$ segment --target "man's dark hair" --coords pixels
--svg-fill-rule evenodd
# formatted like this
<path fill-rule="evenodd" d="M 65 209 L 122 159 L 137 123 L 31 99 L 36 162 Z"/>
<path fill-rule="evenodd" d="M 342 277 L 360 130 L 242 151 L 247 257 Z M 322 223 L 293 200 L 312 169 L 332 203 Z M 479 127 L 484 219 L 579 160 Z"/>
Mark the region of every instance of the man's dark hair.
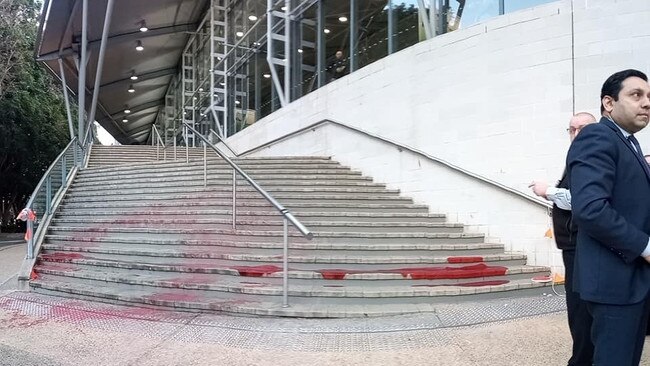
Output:
<path fill-rule="evenodd" d="M 604 83 L 601 90 L 601 108 L 600 106 L 601 115 L 604 111 L 604 107 L 602 103 L 602 99 L 606 96 L 613 97 L 614 101 L 618 101 L 620 90 L 621 92 L 623 81 L 630 77 L 638 77 L 642 79 L 647 82 L 648 80 L 647 76 L 643 72 L 636 70 L 632 69 L 628 69 L 612 74 Z"/>

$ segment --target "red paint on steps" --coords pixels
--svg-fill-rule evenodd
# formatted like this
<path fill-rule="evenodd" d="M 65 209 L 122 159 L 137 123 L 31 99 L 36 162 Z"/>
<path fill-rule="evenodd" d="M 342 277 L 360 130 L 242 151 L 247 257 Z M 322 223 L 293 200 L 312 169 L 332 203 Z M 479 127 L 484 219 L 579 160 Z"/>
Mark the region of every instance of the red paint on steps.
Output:
<path fill-rule="evenodd" d="M 200 298 L 199 296 L 179 293 L 156 293 L 149 296 L 146 296 L 145 299 L 150 300 L 156 301 L 181 302 L 197 302 Z"/>
<path fill-rule="evenodd" d="M 282 268 L 274 265 L 261 265 L 257 266 L 235 266 L 230 268 L 239 272 L 240 276 L 253 277 L 261 277 L 265 276 L 282 271 Z"/>
<path fill-rule="evenodd" d="M 453 257 L 448 257 L 447 262 L 450 263 L 479 263 L 484 261 L 484 258 L 480 256 L 451 256 Z"/>
<path fill-rule="evenodd" d="M 417 280 L 459 279 L 464 278 L 475 278 L 497 276 L 504 276 L 508 268 L 499 266 L 489 266 L 483 263 L 474 265 L 458 267 L 428 267 L 402 268 L 385 270 L 373 271 L 347 270 L 343 269 L 327 269 L 319 271 L 325 280 L 344 280 L 347 274 L 357 274 L 362 273 L 366 274 L 379 273 L 399 273 L 405 278 Z"/>

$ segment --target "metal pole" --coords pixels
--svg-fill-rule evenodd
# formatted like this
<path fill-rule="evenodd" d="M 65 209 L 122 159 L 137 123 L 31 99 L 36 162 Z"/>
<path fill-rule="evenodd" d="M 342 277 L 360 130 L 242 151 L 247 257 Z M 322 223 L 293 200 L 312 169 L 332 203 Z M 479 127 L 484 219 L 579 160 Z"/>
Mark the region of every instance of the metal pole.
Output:
<path fill-rule="evenodd" d="M 112 16 L 113 4 L 113 0 L 108 0 L 106 10 L 105 18 L 103 28 L 102 36 L 101 40 L 94 86 L 93 91 L 93 98 L 91 104 L 91 109 L 88 121 L 91 123 L 94 121 L 100 89 L 101 79 L 102 74 L 105 50 L 109 31 L 110 24 Z"/>
<path fill-rule="evenodd" d="M 327 83 L 326 79 L 325 68 L 325 46 L 326 48 L 324 33 L 324 21 L 325 23 L 324 13 L 325 9 L 324 8 L 323 0 L 319 0 L 317 7 L 316 33 L 317 63 L 317 84 L 318 88 L 323 86 Z"/>
<path fill-rule="evenodd" d="M 185 133 L 184 132 L 185 137 L 186 155 L 186 163 L 189 163 L 189 136 L 188 134 L 189 130 L 188 130 L 186 125 L 184 125 L 184 129 Z"/>
<path fill-rule="evenodd" d="M 505 14 L 505 0 L 499 0 L 499 15 L 501 15 Z"/>
<path fill-rule="evenodd" d="M 65 102 L 66 112 L 67 116 L 70 135 L 70 139 L 74 138 L 74 133 L 72 117 L 69 100 L 67 86 L 64 69 L 62 59 L 59 58 L 58 60 L 61 78 Z"/>
<path fill-rule="evenodd" d="M 357 0 L 350 0 L 350 29 L 349 36 L 350 34 L 349 57 L 349 73 L 354 72 L 357 68 L 357 47 L 356 49 L 357 41 L 358 13 Z"/>
<path fill-rule="evenodd" d="M 33 254 L 34 248 L 33 227 L 33 221 L 28 219 L 27 224 L 27 228 L 28 232 L 32 233 L 28 240 L 27 247 L 27 258 L 29 259 L 33 259 L 34 255 Z"/>
<path fill-rule="evenodd" d="M 283 215 L 283 307 L 289 307 L 288 300 L 288 227 L 287 218 Z"/>
<path fill-rule="evenodd" d="M 52 188 L 51 183 L 51 176 L 48 176 L 46 180 L 46 214 L 50 215 L 51 195 Z"/>
<path fill-rule="evenodd" d="M 236 228 L 236 173 L 235 169 L 233 169 L 232 178 L 232 225 L 234 231 Z"/>
<path fill-rule="evenodd" d="M 62 169 L 62 173 L 61 182 L 62 186 L 64 186 L 66 181 L 66 156 L 64 155 L 63 154 L 61 163 Z"/>
<path fill-rule="evenodd" d="M 207 187 L 207 145 L 204 141 L 203 147 L 204 169 L 204 187 Z"/>
<path fill-rule="evenodd" d="M 394 53 L 394 40 L 395 28 L 394 30 L 395 24 L 394 17 L 393 4 L 393 0 L 388 0 L 388 20 L 387 35 L 388 43 L 387 41 L 388 49 L 388 54 Z M 351 26 L 352 28 L 352 23 Z M 352 42 L 352 37 L 351 40 Z"/>
<path fill-rule="evenodd" d="M 81 49 L 81 59 L 79 65 L 78 95 L 78 137 L 81 142 L 83 142 L 84 136 L 84 122 L 85 100 L 85 86 L 87 62 L 87 46 L 88 0 L 83 0 L 82 13 L 82 26 Z"/>
<path fill-rule="evenodd" d="M 284 53 L 285 59 L 284 64 L 285 68 L 284 73 L 284 95 L 285 103 L 287 104 L 291 102 L 291 63 L 292 59 L 291 54 L 291 44 L 290 40 L 291 34 L 290 19 L 289 19 L 291 12 L 291 0 L 285 0 L 285 17 L 284 21 L 285 29 L 285 36 Z"/>
<path fill-rule="evenodd" d="M 177 132 L 175 128 L 174 133 L 173 141 L 174 157 L 174 161 L 178 160 L 177 159 Z"/>

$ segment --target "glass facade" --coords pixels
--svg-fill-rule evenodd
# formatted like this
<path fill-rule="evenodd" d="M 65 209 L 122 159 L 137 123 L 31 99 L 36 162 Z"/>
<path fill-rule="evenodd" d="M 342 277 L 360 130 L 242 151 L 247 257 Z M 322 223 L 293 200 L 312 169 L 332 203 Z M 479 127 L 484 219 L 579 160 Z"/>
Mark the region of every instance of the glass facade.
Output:
<path fill-rule="evenodd" d="M 548 0 L 256 0 L 213 0 L 200 26 L 192 36 L 184 51 L 179 72 L 170 84 L 166 97 L 166 107 L 156 120 L 167 144 L 175 138 L 186 138 L 193 144 L 193 135 L 179 135 L 181 122 L 186 122 L 206 136 L 213 130 L 220 136 L 231 136 L 285 105 L 319 88 L 360 68 L 426 39 L 472 25 L 495 16 L 552 1 Z"/>

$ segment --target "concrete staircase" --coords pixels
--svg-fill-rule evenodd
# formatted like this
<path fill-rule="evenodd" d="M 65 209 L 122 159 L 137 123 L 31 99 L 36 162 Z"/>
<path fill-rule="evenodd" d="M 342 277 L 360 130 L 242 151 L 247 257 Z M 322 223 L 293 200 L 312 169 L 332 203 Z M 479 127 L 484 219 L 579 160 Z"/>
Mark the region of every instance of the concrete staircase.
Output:
<path fill-rule="evenodd" d="M 237 228 L 232 229 L 232 169 L 216 156 L 209 160 L 207 188 L 203 181 L 203 149 L 190 149 L 190 164 L 185 162 L 185 150 L 178 151 L 179 161 L 157 162 L 155 148 L 144 146 L 94 147 L 92 151 L 89 167 L 78 174 L 62 203 L 46 235 L 30 286 L 37 292 L 103 301 L 171 307 L 186 310 L 213 310 L 246 314 L 309 317 L 371 316 L 434 311 L 436 304 L 535 293 L 547 285 L 531 279 L 549 275 L 548 267 L 527 266 L 524 254 L 504 253 L 504 245 L 485 242 L 483 235 L 466 233 L 462 224 L 447 222 L 444 215 L 430 214 L 426 206 L 414 204 L 411 199 L 325 157 L 248 158 L 234 160 L 315 234 L 312 241 L 305 240 L 294 228 L 290 229 L 289 308 L 282 308 L 282 217 L 253 189 L 241 180 L 237 182 Z"/>

